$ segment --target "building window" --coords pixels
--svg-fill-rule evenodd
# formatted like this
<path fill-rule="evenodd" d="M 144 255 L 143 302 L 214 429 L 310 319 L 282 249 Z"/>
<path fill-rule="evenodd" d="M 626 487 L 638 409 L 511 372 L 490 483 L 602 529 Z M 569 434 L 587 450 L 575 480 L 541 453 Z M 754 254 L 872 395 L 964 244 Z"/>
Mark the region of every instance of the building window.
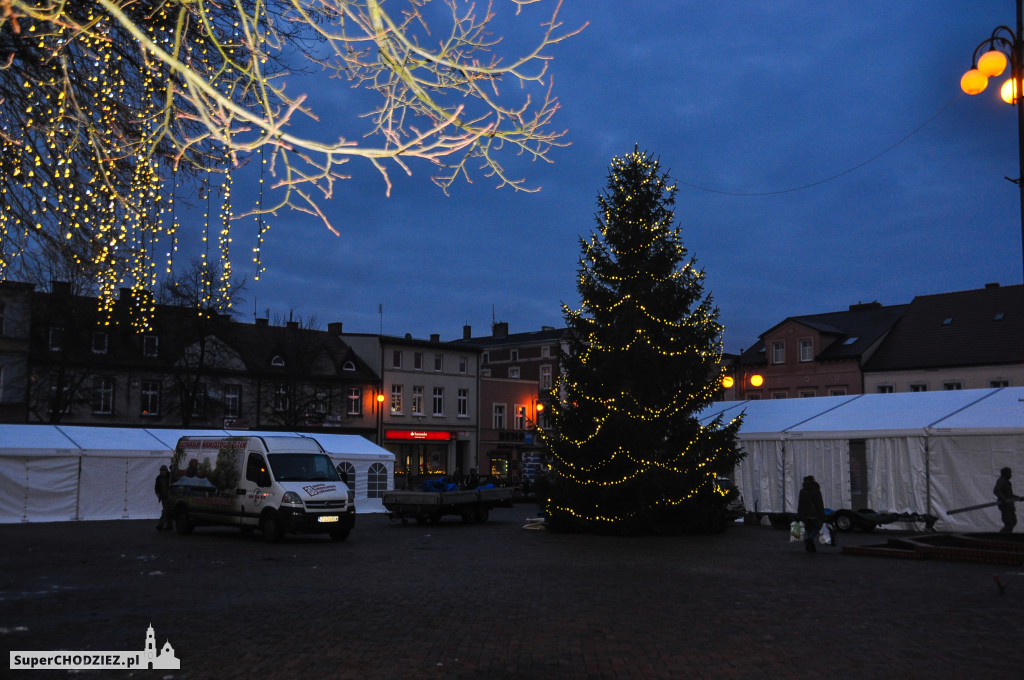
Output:
<path fill-rule="evenodd" d="M 788 393 L 786 392 L 776 392 L 771 394 L 771 399 L 784 399 L 788 398 Z"/>
<path fill-rule="evenodd" d="M 433 416 L 440 416 L 444 415 L 444 387 L 433 387 Z"/>
<path fill-rule="evenodd" d="M 108 333 L 101 331 L 93 331 L 92 338 L 91 351 L 95 354 L 107 354 L 108 350 Z"/>
<path fill-rule="evenodd" d="M 776 341 L 771 343 L 772 353 L 772 364 L 781 364 L 785 363 L 785 341 Z"/>
<path fill-rule="evenodd" d="M 466 388 L 459 388 L 457 396 L 457 416 L 463 418 L 468 417 L 468 412 L 469 390 Z"/>
<path fill-rule="evenodd" d="M 278 367 L 285 367 L 285 361 L 283 357 L 279 355 L 275 355 L 271 361 L 271 366 Z"/>
<path fill-rule="evenodd" d="M 814 360 L 813 347 L 813 339 L 799 339 L 799 362 L 810 362 Z"/>
<path fill-rule="evenodd" d="M 5 335 L 5 305 L 2 303 L 0 303 L 0 336 Z"/>
<path fill-rule="evenodd" d="M 273 394 L 273 409 L 277 412 L 286 412 L 289 408 L 289 399 L 287 387 L 283 384 L 276 387 Z"/>
<path fill-rule="evenodd" d="M 435 354 L 434 361 L 434 372 L 441 372 L 443 369 L 443 354 Z"/>
<path fill-rule="evenodd" d="M 815 391 L 811 390 L 801 390 L 798 396 L 801 398 L 812 398 L 816 396 Z"/>
<path fill-rule="evenodd" d="M 314 400 L 314 404 L 315 412 L 319 414 L 325 414 L 329 412 L 330 406 L 330 393 L 328 389 L 316 389 Z"/>
<path fill-rule="evenodd" d="M 140 415 L 145 416 L 156 416 L 160 415 L 160 399 L 161 385 L 159 381 L 142 381 L 140 388 Z"/>
<path fill-rule="evenodd" d="M 391 399 L 390 410 L 392 414 L 402 414 L 403 410 L 403 385 L 392 385 L 391 392 Z"/>
<path fill-rule="evenodd" d="M 423 354 L 420 352 L 415 352 L 414 355 L 414 364 L 413 369 L 419 371 L 423 369 Z"/>
<path fill-rule="evenodd" d="M 92 401 L 93 413 L 97 415 L 109 415 L 113 413 L 113 406 L 114 384 L 113 377 L 98 376 L 93 379 L 93 390 Z"/>
<path fill-rule="evenodd" d="M 1010 386 L 1009 380 L 1000 379 L 990 380 L 990 387 L 997 388 L 1006 387 Z"/>
<path fill-rule="evenodd" d="M 201 418 L 205 417 L 206 393 L 206 384 L 202 382 L 197 383 L 195 392 L 193 396 L 192 409 L 191 416 Z"/>
<path fill-rule="evenodd" d="M 402 351 L 398 350 L 394 350 L 392 353 L 392 368 L 398 369 L 402 369 Z"/>
<path fill-rule="evenodd" d="M 347 415 L 362 415 L 362 389 L 359 387 L 352 387 L 348 389 L 347 402 Z"/>
<path fill-rule="evenodd" d="M 526 421 L 526 407 L 522 405 L 516 404 L 514 408 L 513 421 L 513 429 L 518 430 L 525 430 Z"/>
<path fill-rule="evenodd" d="M 549 358 L 550 356 L 550 347 L 548 346 L 543 346 L 541 349 L 541 358 Z"/>
<path fill-rule="evenodd" d="M 353 493 L 355 491 L 357 479 L 355 466 L 351 462 L 343 461 L 336 466 L 339 475 Z"/>
<path fill-rule="evenodd" d="M 468 370 L 468 356 L 459 356 L 459 374 L 466 374 Z"/>
<path fill-rule="evenodd" d="M 388 475 L 386 466 L 381 463 L 373 463 L 369 468 L 367 476 L 367 498 L 381 498 L 388 487 Z"/>
<path fill-rule="evenodd" d="M 489 353 L 490 352 L 486 351 L 482 353 L 481 358 L 481 362 L 484 364 L 489 363 Z"/>
<path fill-rule="evenodd" d="M 889 394 L 894 393 L 894 386 L 890 384 L 881 384 L 876 387 L 877 393 L 882 394 Z"/>
<path fill-rule="evenodd" d="M 545 390 L 551 389 L 552 385 L 552 367 L 549 365 L 542 365 L 540 368 L 540 381 L 539 388 Z"/>
<path fill-rule="evenodd" d="M 910 392 L 928 392 L 928 385 L 925 383 L 910 383 L 909 388 Z"/>
<path fill-rule="evenodd" d="M 158 336 L 151 334 L 147 334 L 143 336 L 143 355 L 146 357 L 158 357 Z"/>
<path fill-rule="evenodd" d="M 943 383 L 943 389 L 948 391 L 955 390 L 962 390 L 962 383 L 959 381 L 949 381 Z"/>
<path fill-rule="evenodd" d="M 241 385 L 226 385 L 224 391 L 224 414 L 226 418 L 239 418 L 241 411 Z"/>
<path fill-rule="evenodd" d="M 520 367 L 516 366 L 512 366 L 514 367 L 509 367 L 508 372 L 508 379 L 520 379 Z"/>
<path fill-rule="evenodd" d="M 510 351 L 510 355 L 509 360 L 512 361 L 518 361 L 519 359 L 519 350 L 517 349 L 513 349 L 511 350 Z"/>
<path fill-rule="evenodd" d="M 63 335 L 64 329 L 61 327 L 51 327 L 49 330 L 48 346 L 50 351 L 61 351 L 63 344 Z"/>
<path fill-rule="evenodd" d="M 70 385 L 65 382 L 61 384 L 58 380 L 54 379 L 50 382 L 49 397 L 49 406 L 48 410 L 50 413 L 57 412 L 66 414 L 70 412 L 73 395 L 73 392 Z"/>
<path fill-rule="evenodd" d="M 829 392 L 830 396 L 844 396 L 848 393 L 845 388 L 832 388 Z"/>
<path fill-rule="evenodd" d="M 353 361 L 349 360 L 344 362 L 343 367 L 343 371 L 355 371 L 356 367 Z"/>
<path fill-rule="evenodd" d="M 493 419 L 492 421 L 493 429 L 498 430 L 503 430 L 505 427 L 505 404 L 493 404 Z"/>
<path fill-rule="evenodd" d="M 423 386 L 413 386 L 411 398 L 412 398 L 411 411 L 413 415 L 423 415 Z"/>

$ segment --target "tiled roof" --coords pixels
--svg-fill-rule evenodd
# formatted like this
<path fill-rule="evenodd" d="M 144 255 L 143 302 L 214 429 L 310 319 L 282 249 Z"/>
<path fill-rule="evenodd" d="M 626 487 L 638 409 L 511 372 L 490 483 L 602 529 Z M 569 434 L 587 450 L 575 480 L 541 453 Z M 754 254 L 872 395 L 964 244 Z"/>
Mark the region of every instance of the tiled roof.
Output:
<path fill-rule="evenodd" d="M 905 370 L 961 366 L 1024 363 L 1024 285 L 1014 285 L 915 297 L 889 335 L 865 366 L 865 371 Z"/>

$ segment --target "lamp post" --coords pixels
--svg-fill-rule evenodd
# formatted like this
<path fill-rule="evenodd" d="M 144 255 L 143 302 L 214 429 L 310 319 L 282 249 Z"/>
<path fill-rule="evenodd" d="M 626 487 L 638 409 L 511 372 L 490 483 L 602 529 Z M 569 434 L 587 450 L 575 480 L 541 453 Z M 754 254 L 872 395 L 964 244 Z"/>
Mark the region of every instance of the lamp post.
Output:
<path fill-rule="evenodd" d="M 961 77 L 961 87 L 964 92 L 970 95 L 978 94 L 986 88 L 989 77 L 997 77 L 1003 73 L 1008 63 L 1011 67 L 1011 77 L 1003 85 L 1000 93 L 1003 100 L 1016 106 L 1018 135 L 1018 147 L 1020 176 L 1015 180 L 1010 180 L 1017 184 L 1020 191 L 1021 230 L 1022 246 L 1022 272 L 1024 272 L 1024 109 L 1020 101 L 1020 95 L 1024 88 L 1022 84 L 1022 71 L 1024 71 L 1024 14 L 1022 14 L 1022 0 L 1016 0 L 1016 31 L 1006 26 L 1000 26 L 993 30 L 991 36 L 976 47 L 972 62 L 972 68 Z"/>

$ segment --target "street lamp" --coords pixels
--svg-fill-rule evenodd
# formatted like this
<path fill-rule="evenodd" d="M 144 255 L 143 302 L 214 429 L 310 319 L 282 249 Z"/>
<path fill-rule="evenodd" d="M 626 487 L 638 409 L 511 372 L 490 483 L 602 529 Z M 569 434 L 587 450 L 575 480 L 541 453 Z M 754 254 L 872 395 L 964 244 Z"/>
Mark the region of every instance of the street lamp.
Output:
<path fill-rule="evenodd" d="M 1020 176 L 1015 180 L 1007 178 L 1017 184 L 1020 191 L 1021 230 L 1022 246 L 1022 272 L 1024 272 L 1024 109 L 1018 99 L 1023 89 L 1021 85 L 1024 68 L 1024 13 L 1022 13 L 1022 0 L 1016 0 L 1016 32 L 1005 26 L 1000 26 L 993 30 L 991 36 L 976 47 L 972 62 L 972 68 L 961 77 L 961 87 L 964 92 L 970 95 L 978 94 L 987 88 L 988 78 L 1002 75 L 1008 63 L 1011 67 L 1011 77 L 1002 85 L 1000 94 L 1004 101 L 1016 105 L 1017 113 L 1018 143 Z"/>

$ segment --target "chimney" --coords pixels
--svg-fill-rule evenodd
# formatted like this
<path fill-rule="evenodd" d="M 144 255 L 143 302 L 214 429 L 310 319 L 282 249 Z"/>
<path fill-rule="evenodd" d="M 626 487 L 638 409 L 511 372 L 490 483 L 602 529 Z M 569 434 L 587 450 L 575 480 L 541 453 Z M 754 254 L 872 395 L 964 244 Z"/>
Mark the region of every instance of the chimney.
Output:
<path fill-rule="evenodd" d="M 463 340 L 470 340 L 472 336 L 472 330 L 471 326 L 467 324 L 463 326 Z"/>
<path fill-rule="evenodd" d="M 343 322 L 329 322 L 327 328 L 328 332 L 335 335 L 343 335 Z"/>
<path fill-rule="evenodd" d="M 991 282 L 985 284 L 985 289 L 990 289 L 999 288 L 1001 285 L 997 282 Z"/>
<path fill-rule="evenodd" d="M 267 327 L 269 323 L 269 318 L 257 318 L 253 321 L 255 321 L 255 327 Z"/>
<path fill-rule="evenodd" d="M 430 334 L 430 342 L 435 343 L 439 343 L 440 341 L 440 334 Z"/>
<path fill-rule="evenodd" d="M 288 330 L 296 330 L 300 327 L 298 321 L 290 320 L 285 323 Z"/>
<path fill-rule="evenodd" d="M 508 322 L 495 322 L 492 326 L 492 338 L 502 338 L 507 337 L 508 333 Z"/>

